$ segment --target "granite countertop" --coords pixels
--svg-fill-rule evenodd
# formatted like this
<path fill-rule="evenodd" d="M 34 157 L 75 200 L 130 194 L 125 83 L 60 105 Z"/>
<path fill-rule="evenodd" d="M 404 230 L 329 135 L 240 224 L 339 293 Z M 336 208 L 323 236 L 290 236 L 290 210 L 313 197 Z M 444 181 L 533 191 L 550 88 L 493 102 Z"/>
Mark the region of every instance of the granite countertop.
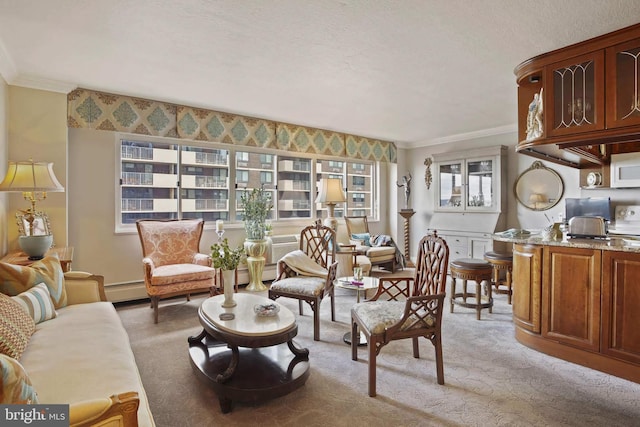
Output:
<path fill-rule="evenodd" d="M 625 236 L 621 235 L 611 236 L 606 239 L 568 238 L 565 233 L 561 239 L 555 240 L 544 240 L 538 231 L 525 231 L 520 233 L 509 231 L 495 233 L 492 236 L 493 240 L 497 241 L 522 244 L 529 244 L 580 248 L 605 250 L 640 253 L 640 237 L 636 236 Z"/>

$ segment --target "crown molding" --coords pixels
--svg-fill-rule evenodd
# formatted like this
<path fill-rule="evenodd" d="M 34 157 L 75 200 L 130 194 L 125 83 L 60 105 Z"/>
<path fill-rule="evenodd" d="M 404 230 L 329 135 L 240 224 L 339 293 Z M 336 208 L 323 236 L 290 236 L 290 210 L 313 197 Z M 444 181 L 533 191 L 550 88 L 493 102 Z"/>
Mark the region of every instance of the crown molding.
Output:
<path fill-rule="evenodd" d="M 395 144 L 400 148 L 413 149 L 442 144 L 475 139 L 517 132 L 517 123 L 503 126 L 491 128 L 465 133 L 456 134 L 444 137 L 413 143 Z"/>
<path fill-rule="evenodd" d="M 12 85 L 42 90 L 67 94 L 78 87 L 77 85 L 66 82 L 34 76 L 19 74 L 12 80 L 14 81 L 7 82 Z"/>

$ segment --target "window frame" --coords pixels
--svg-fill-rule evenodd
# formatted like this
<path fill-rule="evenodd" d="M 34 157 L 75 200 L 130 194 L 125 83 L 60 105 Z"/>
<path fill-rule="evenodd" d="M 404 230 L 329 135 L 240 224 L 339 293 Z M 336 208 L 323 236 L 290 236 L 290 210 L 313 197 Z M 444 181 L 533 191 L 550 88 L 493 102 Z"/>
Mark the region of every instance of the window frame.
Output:
<path fill-rule="evenodd" d="M 123 170 L 122 166 L 121 149 L 122 141 L 138 141 L 144 143 L 172 145 L 177 147 L 178 157 L 176 168 L 180 184 L 177 188 L 178 218 L 182 218 L 182 170 L 183 166 L 181 162 L 182 146 L 223 150 L 228 151 L 228 186 L 226 190 L 228 194 L 228 219 L 225 223 L 225 227 L 230 229 L 243 228 L 242 220 L 237 219 L 236 204 L 236 191 L 242 188 L 236 184 L 237 156 L 238 152 L 246 152 L 255 154 L 272 156 L 272 161 L 274 165 L 273 173 L 274 191 L 276 198 L 273 214 L 272 223 L 281 222 L 288 226 L 305 225 L 322 215 L 322 210 L 317 208 L 316 200 L 319 182 L 319 163 L 323 161 L 343 162 L 344 168 L 342 173 L 344 189 L 348 187 L 350 164 L 369 164 L 371 169 L 371 187 L 369 191 L 371 199 L 370 206 L 362 208 L 354 206 L 349 209 L 371 209 L 371 215 L 367 215 L 371 223 L 379 220 L 380 210 L 379 192 L 381 175 L 380 170 L 380 162 L 376 161 L 353 159 L 346 160 L 341 157 L 292 152 L 283 150 L 269 149 L 226 144 L 214 142 L 203 142 L 191 140 L 149 136 L 115 132 L 115 202 L 114 213 L 116 234 L 131 233 L 137 232 L 135 223 L 122 223 L 122 186 L 120 182 Z M 277 199 L 279 176 L 279 167 L 278 163 L 284 157 L 311 160 L 309 173 L 311 177 L 310 200 L 310 217 L 281 218 L 278 212 Z M 347 215 L 350 200 L 347 192 L 347 201 L 341 205 L 341 210 Z M 205 230 L 215 229 L 215 221 L 205 220 Z M 354 170 L 365 170 L 366 166 Z M 330 174 L 335 175 L 335 171 Z"/>

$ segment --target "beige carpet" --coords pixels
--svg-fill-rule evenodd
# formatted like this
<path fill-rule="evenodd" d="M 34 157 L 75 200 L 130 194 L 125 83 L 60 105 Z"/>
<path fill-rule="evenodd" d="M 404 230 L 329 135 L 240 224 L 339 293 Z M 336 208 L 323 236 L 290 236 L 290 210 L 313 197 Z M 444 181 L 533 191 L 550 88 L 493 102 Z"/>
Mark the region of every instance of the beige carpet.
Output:
<path fill-rule="evenodd" d="M 445 309 L 443 334 L 445 385 L 440 387 L 436 381 L 433 346 L 425 340 L 420 341 L 421 360 L 412 358 L 410 341 L 395 342 L 383 348 L 378 360 L 377 398 L 368 398 L 366 350 L 361 348 L 358 362 L 351 361 L 349 346 L 343 343 L 342 336 L 349 328 L 349 308 L 355 301 L 355 294 L 348 290 L 336 289 L 337 322 L 330 322 L 330 301 L 326 298 L 321 307 L 321 342 L 313 342 L 311 312 L 308 306 L 303 317 L 298 316 L 299 332 L 296 342 L 310 350 L 311 375 L 305 385 L 289 395 L 260 403 L 235 403 L 232 413 L 221 414 L 216 396 L 207 385 L 199 382 L 192 370 L 188 357 L 187 337 L 200 332 L 196 311 L 204 296 L 187 302 L 183 299 L 162 303 L 160 310 L 160 324 L 154 325 L 148 302 L 119 306 L 118 311 L 128 332 L 156 423 L 160 427 L 232 425 L 326 426 L 640 426 L 640 385 L 548 356 L 522 346 L 515 341 L 510 307 L 504 295 L 497 295 L 493 315 L 484 311 L 482 321 L 476 321 L 474 310 L 457 307 L 452 315 Z M 280 302 L 295 311 L 298 301 L 281 298 Z"/>

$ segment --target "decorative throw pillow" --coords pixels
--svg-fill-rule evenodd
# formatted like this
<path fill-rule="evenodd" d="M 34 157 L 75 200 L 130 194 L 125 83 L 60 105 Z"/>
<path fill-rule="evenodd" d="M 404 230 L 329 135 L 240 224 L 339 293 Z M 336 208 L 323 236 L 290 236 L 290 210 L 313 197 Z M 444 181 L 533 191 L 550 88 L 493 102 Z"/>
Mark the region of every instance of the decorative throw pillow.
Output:
<path fill-rule="evenodd" d="M 5 354 L 16 359 L 19 359 L 27 345 L 28 341 L 35 330 L 35 322 L 23 309 L 19 304 L 8 296 L 0 293 L 0 353 Z"/>
<path fill-rule="evenodd" d="M 363 245 L 366 246 L 371 246 L 370 237 L 370 233 L 352 233 L 351 235 L 351 239 L 363 241 Z"/>
<path fill-rule="evenodd" d="M 24 310 L 33 318 L 36 324 L 56 317 L 57 315 L 47 287 L 44 283 L 41 283 L 18 295 L 11 298 L 19 303 Z"/>
<path fill-rule="evenodd" d="M 67 306 L 67 295 L 64 286 L 64 274 L 58 256 L 54 255 L 45 257 L 29 266 L 23 266 L 4 263 L 0 262 L 0 292 L 14 297 L 38 284 L 43 283 L 47 286 L 56 309 Z"/>
<path fill-rule="evenodd" d="M 37 395 L 26 372 L 21 364 L 15 359 L 0 353 L 0 403 L 5 404 L 38 404 Z"/>

